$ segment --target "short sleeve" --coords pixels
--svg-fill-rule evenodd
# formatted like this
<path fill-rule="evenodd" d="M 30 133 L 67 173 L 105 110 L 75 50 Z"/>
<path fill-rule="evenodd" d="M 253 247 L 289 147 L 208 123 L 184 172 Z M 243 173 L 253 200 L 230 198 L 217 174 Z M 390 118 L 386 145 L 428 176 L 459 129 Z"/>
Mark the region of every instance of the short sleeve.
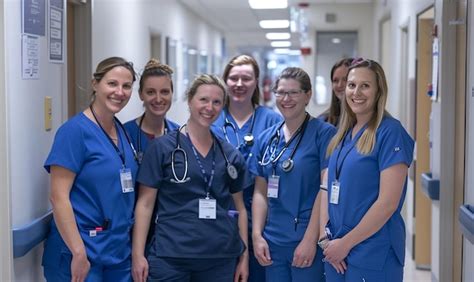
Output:
<path fill-rule="evenodd" d="M 235 156 L 232 161 L 232 164 L 236 167 L 238 172 L 238 176 L 236 180 L 231 180 L 230 191 L 231 194 L 236 193 L 241 191 L 252 185 L 252 178 L 248 170 L 248 168 L 246 162 L 244 158 L 238 151 L 234 151 Z"/>
<path fill-rule="evenodd" d="M 162 162 L 163 162 L 162 156 L 160 148 L 159 139 L 154 139 L 145 151 L 141 165 L 140 165 L 137 177 L 137 182 L 149 187 L 158 188 L 159 187 L 163 178 Z"/>
<path fill-rule="evenodd" d="M 75 120 L 70 120 L 61 126 L 56 133 L 51 150 L 44 164 L 44 168 L 49 172 L 52 165 L 63 167 L 77 174 L 81 170 L 84 160 L 86 154 L 83 134 L 82 130 L 83 130 Z"/>
<path fill-rule="evenodd" d="M 397 164 L 404 163 L 409 167 L 413 159 L 414 141 L 398 121 L 393 120 L 386 126 L 379 128 L 380 132 L 377 137 L 381 139 L 375 141 L 380 144 L 378 156 L 378 160 L 380 171 Z"/>

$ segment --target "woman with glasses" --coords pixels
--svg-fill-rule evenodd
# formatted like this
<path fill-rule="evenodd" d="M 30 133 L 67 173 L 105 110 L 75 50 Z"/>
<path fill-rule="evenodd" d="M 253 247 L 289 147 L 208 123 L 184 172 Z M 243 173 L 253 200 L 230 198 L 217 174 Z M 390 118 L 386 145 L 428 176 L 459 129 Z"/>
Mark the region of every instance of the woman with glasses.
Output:
<path fill-rule="evenodd" d="M 251 155 L 251 150 L 258 134 L 267 128 L 283 120 L 280 115 L 270 109 L 259 105 L 260 99 L 259 76 L 260 71 L 257 63 L 255 59 L 247 55 L 238 55 L 230 60 L 224 70 L 223 79 L 227 85 L 229 91 L 229 95 L 224 108 L 217 120 L 213 123 L 212 130 L 217 136 L 231 144 L 241 152 L 246 160 L 248 161 Z M 249 282 L 259 282 L 265 280 L 265 272 L 263 268 L 256 260 L 253 254 L 253 247 L 249 239 L 249 253 L 250 257 L 249 266 Z M 249 236 L 251 233 L 251 205 L 254 188 L 253 185 L 244 190 L 244 200 L 249 218 Z"/>
<path fill-rule="evenodd" d="M 347 79 L 348 69 L 353 59 L 351 58 L 344 58 L 334 64 L 330 72 L 332 91 L 330 107 L 317 118 L 321 119 L 337 127 L 339 122 L 339 118 L 341 114 L 341 99 L 343 99 L 345 92 Z"/>
<path fill-rule="evenodd" d="M 342 114 L 338 130 L 328 147 L 330 157 L 328 169 L 328 188 L 322 194 L 321 217 L 322 227 L 327 226 L 326 239 L 322 233 L 321 242 L 325 241 L 324 248 L 326 276 L 329 281 L 402 281 L 405 255 L 405 231 L 403 219 L 400 213 L 405 198 L 407 171 L 413 157 L 414 142 L 397 119 L 393 119 L 385 109 L 387 98 L 387 84 L 383 68 L 375 61 L 359 59 L 353 62 L 349 69 L 345 96 L 342 100 L 344 110 Z"/>
<path fill-rule="evenodd" d="M 319 198 L 320 178 L 325 171 L 327 164 L 326 153 L 327 145 L 335 132 L 335 127 L 309 115 L 305 109 L 311 98 L 311 82 L 307 73 L 299 68 L 290 67 L 282 71 L 275 83 L 274 90 L 277 106 L 285 120 L 269 128 L 260 135 L 253 150 L 255 159 L 252 163 L 250 170 L 256 175 L 252 207 L 253 225 L 252 237 L 255 255 L 259 263 L 266 268 L 266 281 L 324 281 L 322 257 L 322 250 L 317 248 L 317 241 L 319 237 Z"/>
<path fill-rule="evenodd" d="M 229 144 L 218 139 L 212 134 L 210 127 L 222 110 L 226 94 L 226 87 L 223 81 L 216 76 L 203 74 L 197 77 L 192 83 L 187 93 L 187 98 L 190 115 L 187 123 L 176 130 L 153 141 L 149 146 L 143 159 L 137 179 L 139 186 L 138 198 L 135 210 L 136 221 L 133 232 L 133 246 L 132 250 L 133 276 L 135 281 L 162 281 L 219 282 L 246 281 L 248 275 L 247 228 L 247 216 L 243 201 L 242 190 L 251 184 L 245 161 L 241 154 Z M 145 258 L 145 243 L 155 202 L 158 206 L 152 246 Z M 238 215 L 229 210 L 234 202 Z"/>
<path fill-rule="evenodd" d="M 135 177 L 138 167 L 134 150 L 124 128 L 115 115 L 123 109 L 132 95 L 132 87 L 135 77 L 133 66 L 122 58 L 112 57 L 99 62 L 92 80 L 92 101 L 89 107 L 69 120 L 58 129 L 51 150 L 44 166 L 51 175 L 51 200 L 54 218 L 46 241 L 43 256 L 44 275 L 47 281 L 131 281 L 131 252 L 130 231 L 133 224 L 133 210 L 135 199 L 134 187 Z"/>

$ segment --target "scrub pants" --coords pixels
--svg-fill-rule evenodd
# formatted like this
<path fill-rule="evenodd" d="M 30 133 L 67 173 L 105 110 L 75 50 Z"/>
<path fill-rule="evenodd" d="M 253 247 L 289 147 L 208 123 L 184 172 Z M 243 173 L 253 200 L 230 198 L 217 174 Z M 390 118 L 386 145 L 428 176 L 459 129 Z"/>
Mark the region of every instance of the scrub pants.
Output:
<path fill-rule="evenodd" d="M 316 255 L 311 266 L 310 267 L 302 268 L 293 267 L 292 264 L 295 247 L 284 247 L 276 245 L 267 240 L 270 250 L 270 255 L 273 261 L 272 265 L 266 267 L 266 282 L 316 282 L 325 281 L 324 268 L 322 260 L 323 256 L 323 251 L 317 246 Z"/>
<path fill-rule="evenodd" d="M 125 261 L 119 264 L 108 266 L 91 263 L 91 267 L 85 281 L 88 282 L 127 282 L 132 281 L 131 272 L 131 262 L 130 258 Z M 44 266 L 44 276 L 48 282 L 56 282 L 71 281 L 71 268 L 72 254 L 62 253 L 61 258 L 60 265 L 57 267 L 48 266 Z"/>
<path fill-rule="evenodd" d="M 235 258 L 198 259 L 158 257 L 153 254 L 148 255 L 149 271 L 148 281 L 156 282 L 160 281 L 173 282 L 233 282 L 237 259 Z"/>
<path fill-rule="evenodd" d="M 345 273 L 346 274 L 338 274 L 334 268 L 329 263 L 325 263 L 326 277 L 327 281 L 343 282 L 347 281 L 382 282 L 403 282 L 403 265 L 399 261 L 394 252 L 392 248 L 391 248 L 387 256 L 386 262 L 381 270 L 373 270 L 362 268 L 349 264 Z"/>
<path fill-rule="evenodd" d="M 265 267 L 261 266 L 257 260 L 254 253 L 253 248 L 251 245 L 250 241 L 249 242 L 249 273 L 248 282 L 264 282 L 265 280 L 265 271 L 266 273 Z M 253 240 L 251 238 L 249 240 Z"/>

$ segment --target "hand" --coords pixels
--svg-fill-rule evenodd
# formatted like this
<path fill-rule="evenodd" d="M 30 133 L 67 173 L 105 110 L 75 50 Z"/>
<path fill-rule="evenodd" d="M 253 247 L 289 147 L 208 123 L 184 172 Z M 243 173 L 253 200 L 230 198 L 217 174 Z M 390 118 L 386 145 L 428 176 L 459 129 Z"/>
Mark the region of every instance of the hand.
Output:
<path fill-rule="evenodd" d="M 334 269 L 335 267 L 336 272 L 340 274 L 344 274 L 347 269 L 347 266 L 344 260 L 338 263 L 330 263 L 333 267 Z"/>
<path fill-rule="evenodd" d="M 245 282 L 248 280 L 249 272 L 249 262 L 248 251 L 245 251 L 240 257 L 236 269 L 234 276 L 234 282 L 241 282 L 239 281 Z"/>
<path fill-rule="evenodd" d="M 351 248 L 351 247 L 346 244 L 343 239 L 335 239 L 328 242 L 327 246 L 324 251 L 325 259 L 327 261 L 331 263 L 332 264 L 338 264 L 346 258 Z"/>
<path fill-rule="evenodd" d="M 142 256 L 135 257 L 137 256 L 132 256 L 132 274 L 133 280 L 139 282 L 143 282 L 147 281 L 149 266 L 147 261 L 145 257 L 142 255 Z"/>
<path fill-rule="evenodd" d="M 262 236 L 257 237 L 259 238 L 253 239 L 253 241 L 254 253 L 256 258 L 260 265 L 265 266 L 271 265 L 273 263 L 271 259 L 268 243 L 266 241 Z"/>
<path fill-rule="evenodd" d="M 313 263 L 316 253 L 316 243 L 314 242 L 310 242 L 310 240 L 305 240 L 303 237 L 303 239 L 298 245 L 294 252 L 292 266 L 301 268 L 310 267 Z"/>
<path fill-rule="evenodd" d="M 90 263 L 87 258 L 86 254 L 85 253 L 83 254 L 73 255 L 71 263 L 71 281 L 78 282 L 86 281 L 85 280 L 86 278 L 90 269 Z"/>

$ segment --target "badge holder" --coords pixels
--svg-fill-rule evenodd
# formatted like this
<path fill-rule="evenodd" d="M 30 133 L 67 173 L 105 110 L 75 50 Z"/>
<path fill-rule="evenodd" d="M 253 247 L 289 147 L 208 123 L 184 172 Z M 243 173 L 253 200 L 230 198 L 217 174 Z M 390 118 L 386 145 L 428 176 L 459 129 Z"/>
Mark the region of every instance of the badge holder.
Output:
<path fill-rule="evenodd" d="M 209 197 L 209 193 L 208 192 L 205 199 L 199 199 L 199 219 L 216 219 L 216 200 Z"/>
<path fill-rule="evenodd" d="M 331 188 L 330 203 L 333 204 L 338 204 L 339 200 L 340 184 L 337 180 L 336 180 L 332 182 Z"/>
<path fill-rule="evenodd" d="M 127 193 L 134 192 L 134 185 L 133 183 L 131 169 L 129 168 L 125 168 L 120 169 L 120 178 L 122 190 L 123 193 Z"/>
<path fill-rule="evenodd" d="M 278 198 L 279 182 L 279 180 L 280 176 L 273 174 L 269 177 L 268 181 L 267 190 L 267 197 L 270 198 Z"/>

